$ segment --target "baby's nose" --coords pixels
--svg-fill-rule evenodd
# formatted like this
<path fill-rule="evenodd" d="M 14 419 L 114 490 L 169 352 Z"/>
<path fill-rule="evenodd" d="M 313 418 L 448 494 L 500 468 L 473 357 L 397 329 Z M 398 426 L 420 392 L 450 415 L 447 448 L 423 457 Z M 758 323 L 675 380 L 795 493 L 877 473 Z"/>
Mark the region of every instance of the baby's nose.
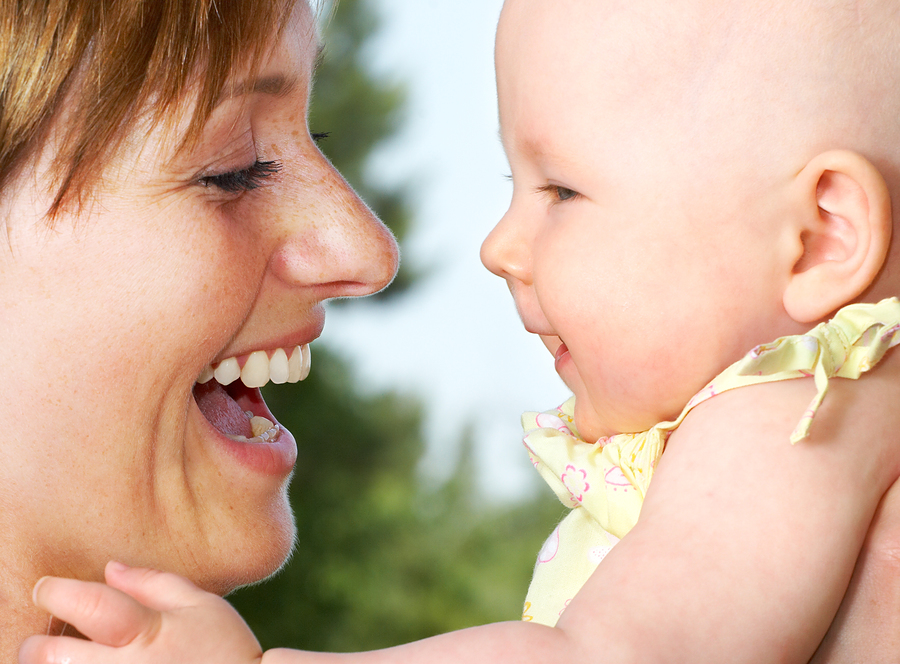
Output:
<path fill-rule="evenodd" d="M 525 283 L 531 283 L 531 255 L 526 241 L 519 232 L 510 208 L 483 242 L 480 254 L 482 262 L 489 271 L 509 281 L 515 280 Z"/>

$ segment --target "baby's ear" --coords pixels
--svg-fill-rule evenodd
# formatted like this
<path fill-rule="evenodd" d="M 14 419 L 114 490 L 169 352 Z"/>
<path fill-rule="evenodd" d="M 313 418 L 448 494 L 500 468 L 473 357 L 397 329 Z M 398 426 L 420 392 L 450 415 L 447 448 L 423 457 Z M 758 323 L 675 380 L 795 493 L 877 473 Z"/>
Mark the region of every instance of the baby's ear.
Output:
<path fill-rule="evenodd" d="M 784 305 L 787 312 L 796 322 L 807 323 L 819 321 L 857 297 L 874 282 L 885 260 L 892 232 L 890 196 L 884 179 L 872 163 L 857 153 L 843 150 L 836 150 L 819 154 L 797 175 L 794 184 L 796 194 L 791 232 L 798 244 L 798 255 L 784 293 Z"/>

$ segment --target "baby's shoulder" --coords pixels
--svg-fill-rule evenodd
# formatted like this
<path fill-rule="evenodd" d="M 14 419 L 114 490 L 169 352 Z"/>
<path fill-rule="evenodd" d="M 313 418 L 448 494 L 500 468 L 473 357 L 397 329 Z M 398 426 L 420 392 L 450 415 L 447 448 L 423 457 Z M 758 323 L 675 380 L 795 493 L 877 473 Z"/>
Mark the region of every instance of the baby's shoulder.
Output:
<path fill-rule="evenodd" d="M 859 469 L 868 468 L 876 482 L 886 488 L 900 476 L 900 349 L 888 352 L 877 365 L 856 379 L 833 377 L 829 380 L 826 397 L 812 410 L 818 392 L 813 376 L 748 385 L 721 393 L 700 403 L 688 413 L 679 427 L 671 434 L 667 446 L 667 454 L 679 448 L 683 451 L 698 448 L 713 454 L 720 445 L 740 445 L 743 454 L 763 453 L 775 456 L 827 457 L 836 461 L 853 457 L 865 457 Z M 808 420 L 808 435 L 792 444 L 790 440 L 804 420 Z"/>
<path fill-rule="evenodd" d="M 829 418 L 821 426 L 829 426 L 849 437 L 859 438 L 868 442 L 872 451 L 883 447 L 886 454 L 900 465 L 900 349 L 893 349 L 878 364 L 857 380 L 842 378 L 833 379 L 830 393 L 822 408 Z"/>

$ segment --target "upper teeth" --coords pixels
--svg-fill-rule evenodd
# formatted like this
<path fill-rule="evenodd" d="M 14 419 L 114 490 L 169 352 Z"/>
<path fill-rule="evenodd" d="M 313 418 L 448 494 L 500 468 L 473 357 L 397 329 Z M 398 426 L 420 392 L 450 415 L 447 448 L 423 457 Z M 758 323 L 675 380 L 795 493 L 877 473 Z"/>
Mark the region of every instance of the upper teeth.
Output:
<path fill-rule="evenodd" d="M 214 365 L 207 366 L 197 381 L 204 384 L 213 378 L 222 385 L 228 385 L 239 378 L 245 386 L 251 388 L 262 387 L 270 381 L 277 384 L 300 382 L 308 376 L 310 369 L 310 350 L 308 344 L 293 347 L 290 357 L 283 347 L 276 350 L 270 355 L 265 351 L 255 351 L 248 356 L 242 369 L 236 357 L 230 357 Z"/>

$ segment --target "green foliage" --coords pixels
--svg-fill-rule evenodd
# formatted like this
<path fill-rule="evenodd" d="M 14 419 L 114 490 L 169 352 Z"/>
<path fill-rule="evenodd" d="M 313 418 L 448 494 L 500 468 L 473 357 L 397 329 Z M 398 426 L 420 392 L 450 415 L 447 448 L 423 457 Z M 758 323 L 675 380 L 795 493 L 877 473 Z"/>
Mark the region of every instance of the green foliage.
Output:
<path fill-rule="evenodd" d="M 546 490 L 539 500 L 514 505 L 492 504 L 477 494 L 472 448 L 481 443 L 470 432 L 462 442 L 459 460 L 450 480 L 439 486 L 427 486 L 416 471 L 423 448 L 421 404 L 413 398 L 394 393 L 361 395 L 345 361 L 317 346 L 312 375 L 302 384 L 276 386 L 264 395 L 271 408 L 298 439 L 299 456 L 291 487 L 291 501 L 297 521 L 297 544 L 292 559 L 275 579 L 237 592 L 230 598 L 266 648 L 278 646 L 315 650 L 352 651 L 389 646 L 480 623 L 518 618 L 539 545 L 562 514 L 562 505 Z M 361 63 L 360 49 L 377 25 L 367 0 L 342 0 L 326 31 L 326 60 L 319 70 L 311 118 L 313 130 L 333 132 L 323 146 L 338 168 L 401 239 L 410 219 L 402 191 L 380 192 L 366 181 L 365 160 L 374 146 L 393 132 L 403 97 L 401 89 L 373 79 Z"/>

